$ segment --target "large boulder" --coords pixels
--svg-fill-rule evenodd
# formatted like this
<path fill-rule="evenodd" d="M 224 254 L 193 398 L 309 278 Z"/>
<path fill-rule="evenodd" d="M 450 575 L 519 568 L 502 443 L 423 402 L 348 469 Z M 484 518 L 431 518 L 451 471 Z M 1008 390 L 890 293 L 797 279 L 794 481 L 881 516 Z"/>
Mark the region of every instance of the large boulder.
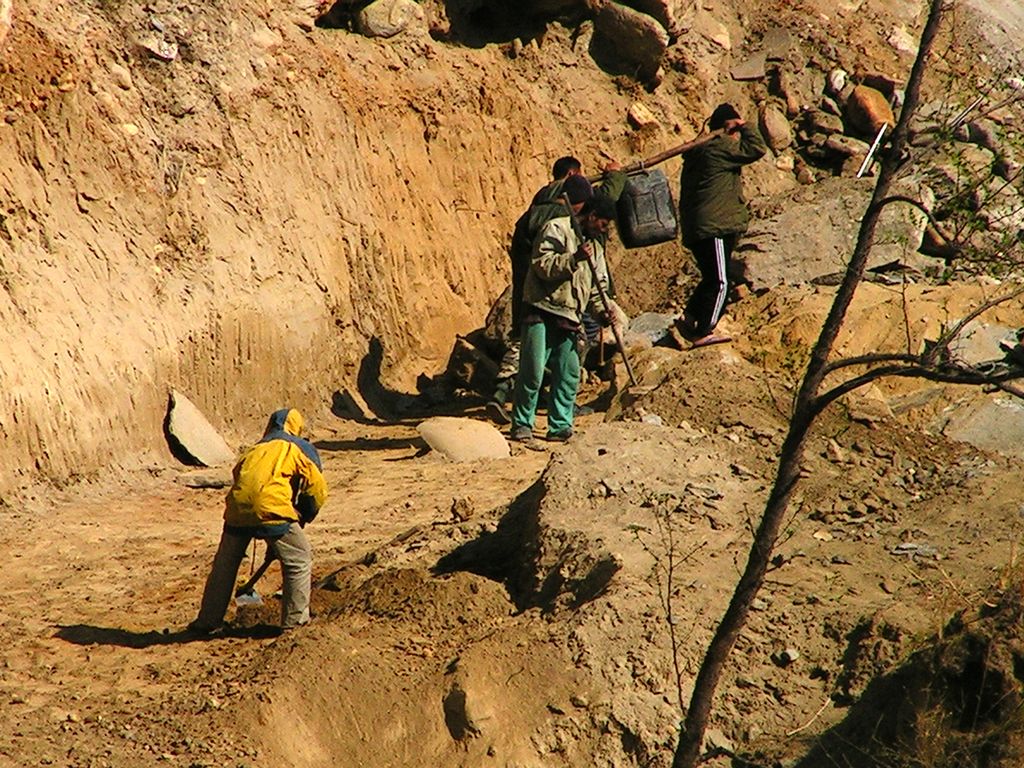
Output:
<path fill-rule="evenodd" d="M 949 346 L 950 357 L 957 363 L 974 366 L 1003 358 L 1005 353 L 1000 343 L 1014 334 L 1015 329 L 1004 325 L 974 320 L 966 324 Z"/>
<path fill-rule="evenodd" d="M 510 457 L 509 445 L 501 433 L 493 426 L 485 422 L 466 418 L 452 417 L 433 417 L 423 422 L 416 428 L 420 435 L 431 448 L 446 458 L 456 462 L 486 459 L 501 459 Z"/>
<path fill-rule="evenodd" d="M 853 182 L 849 179 L 829 178 L 809 187 L 802 187 L 785 198 L 773 200 L 767 216 L 755 218 L 734 255 L 737 271 L 756 290 L 787 284 L 808 282 L 843 271 L 853 251 L 861 221 L 871 196 L 872 181 Z M 868 265 L 869 269 L 895 264 L 923 271 L 936 263 L 918 252 L 926 223 L 926 217 L 915 209 L 903 204 L 892 204 L 883 212 Z M 900 189 L 900 193 L 927 201 L 931 190 L 908 186 Z"/>
<path fill-rule="evenodd" d="M 165 423 L 166 432 L 173 451 L 180 458 L 190 464 L 197 464 L 209 467 L 215 467 L 233 462 L 236 454 L 197 406 L 182 393 L 172 389 L 169 396 L 168 411 Z"/>
<path fill-rule="evenodd" d="M 411 26 L 424 21 L 424 12 L 420 5 L 414 0 L 375 0 L 359 12 L 357 19 L 357 28 L 360 33 L 369 37 L 380 37 L 387 38 L 395 36 Z"/>
<path fill-rule="evenodd" d="M 992 450 L 1011 456 L 1024 456 L 1024 407 L 1018 398 L 1002 395 L 997 395 L 987 399 L 975 399 L 956 408 L 946 409 L 932 426 L 946 436 L 986 450 Z"/>
<path fill-rule="evenodd" d="M 661 62 L 669 44 L 669 37 L 665 28 L 653 17 L 617 3 L 608 3 L 601 8 L 595 20 L 595 34 L 591 42 L 591 53 L 602 66 L 613 64 L 624 72 L 632 73 L 642 82 L 658 81 L 661 76 Z"/>
<path fill-rule="evenodd" d="M 851 93 L 845 108 L 847 124 L 852 131 L 861 136 L 876 136 L 883 125 L 887 125 L 891 128 L 895 126 L 896 122 L 894 114 L 889 102 L 881 91 L 864 85 L 858 85 Z"/>

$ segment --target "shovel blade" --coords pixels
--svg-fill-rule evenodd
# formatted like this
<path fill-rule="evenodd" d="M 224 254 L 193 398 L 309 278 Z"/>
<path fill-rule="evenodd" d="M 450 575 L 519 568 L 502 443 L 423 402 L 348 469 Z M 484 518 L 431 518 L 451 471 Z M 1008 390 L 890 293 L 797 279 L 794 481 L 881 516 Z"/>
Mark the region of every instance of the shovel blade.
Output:
<path fill-rule="evenodd" d="M 252 588 L 252 590 L 236 595 L 235 600 L 236 607 L 249 606 L 258 606 L 263 604 L 262 599 L 256 590 Z"/>

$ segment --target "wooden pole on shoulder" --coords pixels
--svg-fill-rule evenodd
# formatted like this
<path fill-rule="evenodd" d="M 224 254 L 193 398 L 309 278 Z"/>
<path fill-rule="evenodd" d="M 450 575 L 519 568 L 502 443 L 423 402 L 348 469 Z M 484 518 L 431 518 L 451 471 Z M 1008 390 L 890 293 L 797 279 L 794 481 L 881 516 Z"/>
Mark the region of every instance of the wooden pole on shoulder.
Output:
<path fill-rule="evenodd" d="M 653 166 L 705 144 L 717 137 L 724 134 L 724 129 L 718 129 L 690 141 L 663 151 L 643 160 L 634 162 L 625 166 L 621 170 L 627 173 L 647 168 Z M 586 177 L 589 182 L 594 183 L 601 180 L 606 176 L 606 171 Z"/>

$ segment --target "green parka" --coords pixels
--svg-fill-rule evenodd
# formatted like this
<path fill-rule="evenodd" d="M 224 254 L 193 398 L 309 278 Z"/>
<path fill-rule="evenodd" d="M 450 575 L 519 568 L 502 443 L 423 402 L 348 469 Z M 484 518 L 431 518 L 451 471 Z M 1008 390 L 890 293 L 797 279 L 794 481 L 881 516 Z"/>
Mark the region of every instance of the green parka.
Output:
<path fill-rule="evenodd" d="M 741 234 L 747 230 L 749 213 L 742 195 L 740 172 L 743 166 L 759 160 L 767 152 L 767 147 L 758 129 L 745 124 L 739 130 L 739 139 L 723 135 L 693 149 L 685 155 L 680 180 L 680 220 L 683 243 L 688 246 L 709 238 Z"/>

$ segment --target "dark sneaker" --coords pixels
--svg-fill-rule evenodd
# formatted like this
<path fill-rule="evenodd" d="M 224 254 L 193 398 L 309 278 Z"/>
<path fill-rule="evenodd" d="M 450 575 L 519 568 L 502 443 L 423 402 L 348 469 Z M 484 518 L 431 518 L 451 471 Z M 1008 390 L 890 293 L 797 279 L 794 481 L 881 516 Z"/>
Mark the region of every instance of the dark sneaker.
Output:
<path fill-rule="evenodd" d="M 545 438 L 550 442 L 567 442 L 572 438 L 573 434 L 572 429 L 561 432 L 557 432 L 549 433 Z"/>
<path fill-rule="evenodd" d="M 510 434 L 510 440 L 517 442 L 527 442 L 533 440 L 534 438 L 533 432 L 531 428 L 526 426 L 518 426 L 513 428 Z"/>
<path fill-rule="evenodd" d="M 192 636 L 202 638 L 212 638 L 221 637 L 225 634 L 227 627 L 225 622 L 213 627 L 202 626 L 193 620 L 186 628 L 186 633 Z"/>
<path fill-rule="evenodd" d="M 485 408 L 487 414 L 496 424 L 505 425 L 512 423 L 509 417 L 504 404 L 496 400 L 492 400 L 486 403 Z"/>
<path fill-rule="evenodd" d="M 685 340 L 692 341 L 697 337 L 696 328 L 696 321 L 691 317 L 685 315 L 675 320 L 674 328 Z"/>

